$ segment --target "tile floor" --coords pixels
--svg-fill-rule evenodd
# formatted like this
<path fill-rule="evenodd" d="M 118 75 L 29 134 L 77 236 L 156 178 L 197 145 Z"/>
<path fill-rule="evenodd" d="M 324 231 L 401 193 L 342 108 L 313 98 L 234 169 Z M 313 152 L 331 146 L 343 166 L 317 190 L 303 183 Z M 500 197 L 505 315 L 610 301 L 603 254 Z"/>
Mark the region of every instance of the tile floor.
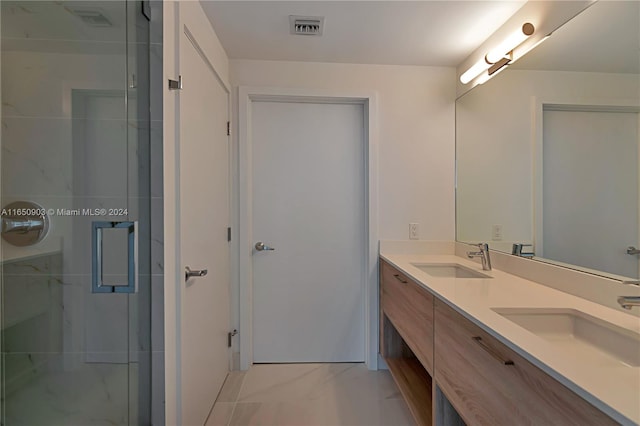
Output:
<path fill-rule="evenodd" d="M 243 426 L 247 425 L 292 426 L 312 425 L 321 426 L 358 425 L 367 426 L 382 425 L 397 426 L 414 425 L 411 415 L 388 371 L 369 371 L 364 364 L 267 364 L 255 365 L 247 372 L 230 372 L 205 426 Z"/>
<path fill-rule="evenodd" d="M 134 390 L 138 386 L 129 381 L 138 376 L 134 369 L 138 365 L 116 364 L 84 363 L 79 361 L 74 369 L 68 371 L 60 370 L 47 372 L 27 382 L 19 389 L 6 397 L 0 424 L 16 426 L 47 426 L 56 425 L 79 426 L 118 425 L 135 424 L 129 421 L 129 415 L 136 419 L 135 405 L 129 406 L 128 395 L 129 384 Z M 58 358 L 54 354 L 50 358 Z M 4 354 L 5 362 L 8 355 Z"/>

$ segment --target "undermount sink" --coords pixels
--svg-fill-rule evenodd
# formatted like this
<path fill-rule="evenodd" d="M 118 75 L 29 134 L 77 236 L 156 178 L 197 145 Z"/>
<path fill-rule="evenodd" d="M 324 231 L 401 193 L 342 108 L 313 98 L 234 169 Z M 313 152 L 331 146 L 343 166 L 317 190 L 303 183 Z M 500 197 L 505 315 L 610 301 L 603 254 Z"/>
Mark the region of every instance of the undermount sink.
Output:
<path fill-rule="evenodd" d="M 614 362 L 619 363 L 627 367 L 640 367 L 640 334 L 631 330 L 625 329 L 577 310 L 565 308 L 492 308 L 493 311 L 534 334 L 550 342 L 564 354 L 575 358 L 600 364 Z"/>
<path fill-rule="evenodd" d="M 492 278 L 491 276 L 484 274 L 462 265 L 454 263 L 412 263 L 412 265 L 433 277 L 444 278 L 480 278 L 484 279 L 488 278 Z"/>

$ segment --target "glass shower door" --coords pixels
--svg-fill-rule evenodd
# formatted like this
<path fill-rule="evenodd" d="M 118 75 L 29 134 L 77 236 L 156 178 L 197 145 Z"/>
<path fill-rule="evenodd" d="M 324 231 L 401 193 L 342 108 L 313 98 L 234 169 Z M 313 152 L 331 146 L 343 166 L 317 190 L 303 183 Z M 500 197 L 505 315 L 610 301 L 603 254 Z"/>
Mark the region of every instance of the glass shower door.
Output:
<path fill-rule="evenodd" d="M 149 424 L 150 387 L 149 178 L 148 24 L 139 1 L 43 2 L 1 1 L 1 77 L 2 81 L 1 176 L 2 241 L 0 246 L 2 363 L 0 380 L 2 385 L 1 425 L 109 425 Z"/>

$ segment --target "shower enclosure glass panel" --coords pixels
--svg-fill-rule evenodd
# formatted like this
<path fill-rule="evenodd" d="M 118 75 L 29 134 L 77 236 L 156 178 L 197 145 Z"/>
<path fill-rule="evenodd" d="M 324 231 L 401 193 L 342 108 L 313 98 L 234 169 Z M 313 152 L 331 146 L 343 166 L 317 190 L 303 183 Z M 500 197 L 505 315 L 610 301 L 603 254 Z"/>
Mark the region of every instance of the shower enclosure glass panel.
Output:
<path fill-rule="evenodd" d="M 17 201 L 32 201 L 48 215 L 49 227 L 46 237 L 32 246 L 16 246 L 3 237 L 0 248 L 1 308 L 1 425 L 150 425 L 150 333 L 149 64 L 149 24 L 142 1 L 1 1 L 1 172 L 0 208 Z M 22 212 L 3 210 L 3 234 L 26 231 L 5 226 Z M 100 238 L 95 238 L 96 224 L 100 224 Z"/>

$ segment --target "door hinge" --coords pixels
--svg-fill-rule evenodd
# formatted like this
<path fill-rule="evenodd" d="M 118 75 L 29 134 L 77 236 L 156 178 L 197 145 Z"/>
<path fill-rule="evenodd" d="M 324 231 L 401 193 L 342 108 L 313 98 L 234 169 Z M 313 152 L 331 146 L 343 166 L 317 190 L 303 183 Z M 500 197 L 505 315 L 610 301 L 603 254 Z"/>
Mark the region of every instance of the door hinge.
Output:
<path fill-rule="evenodd" d="M 235 328 L 233 331 L 228 333 L 228 346 L 229 348 L 232 347 L 232 338 L 238 334 L 238 332 Z"/>
<path fill-rule="evenodd" d="M 227 121 L 227 135 L 230 136 L 230 121 Z"/>
<path fill-rule="evenodd" d="M 182 78 L 180 74 L 177 81 L 175 80 L 169 79 L 168 82 L 168 86 L 169 90 L 181 90 L 183 89 Z"/>
<path fill-rule="evenodd" d="M 229 243 L 231 240 L 231 227 L 228 227 L 227 230 L 227 239 Z"/>

